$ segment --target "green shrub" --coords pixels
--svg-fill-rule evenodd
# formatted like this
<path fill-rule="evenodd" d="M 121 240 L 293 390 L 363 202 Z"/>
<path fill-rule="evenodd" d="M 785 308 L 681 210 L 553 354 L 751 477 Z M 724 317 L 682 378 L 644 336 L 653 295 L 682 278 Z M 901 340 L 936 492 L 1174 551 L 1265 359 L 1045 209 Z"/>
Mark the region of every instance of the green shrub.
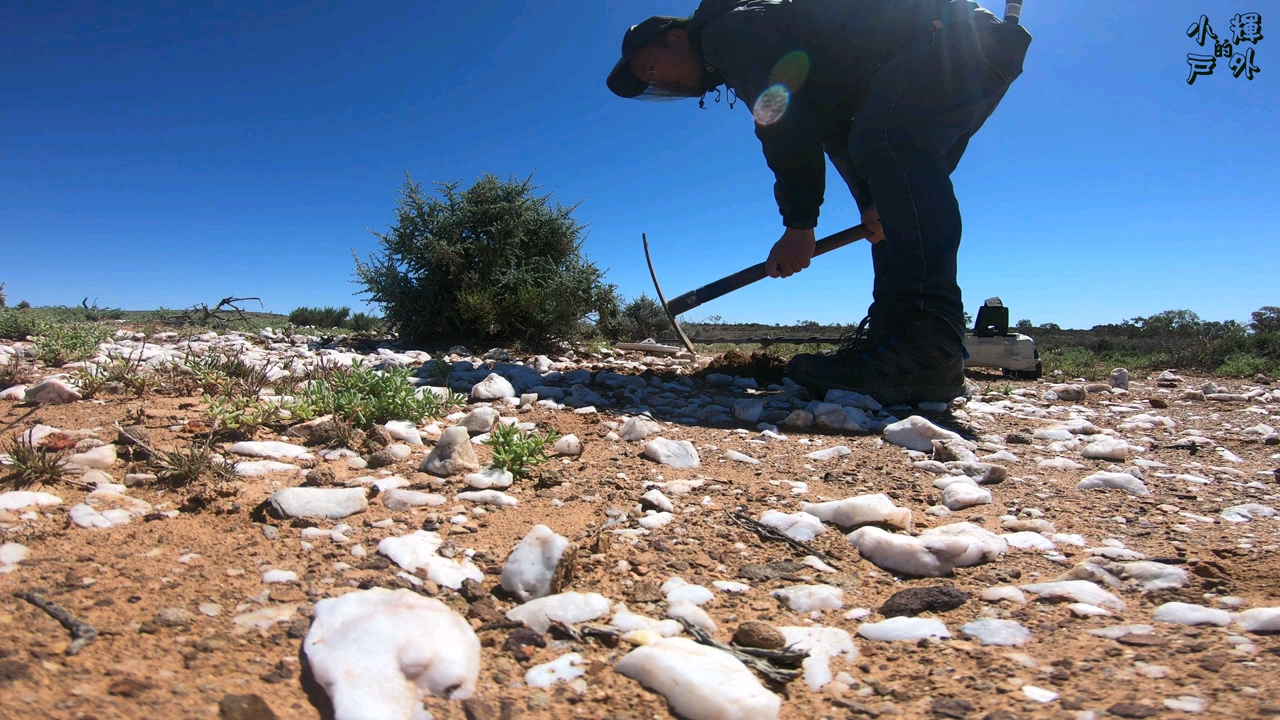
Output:
<path fill-rule="evenodd" d="M 624 305 L 618 312 L 601 317 L 598 323 L 598 329 L 603 336 L 614 342 L 626 342 L 641 341 L 647 338 L 661 339 L 674 336 L 669 318 L 658 301 L 643 294 Z"/>
<path fill-rule="evenodd" d="M 492 465 L 509 471 L 517 479 L 526 475 L 529 469 L 544 462 L 548 459 L 546 452 L 547 446 L 555 442 L 559 437 L 553 430 L 544 435 L 523 432 L 514 425 L 500 425 L 491 430 L 490 436 L 484 443 L 492 448 Z"/>
<path fill-rule="evenodd" d="M 361 312 L 357 312 L 352 315 L 348 324 L 349 329 L 355 332 L 372 332 L 381 327 L 381 319 L 377 317 Z"/>
<path fill-rule="evenodd" d="M 30 309 L 31 307 L 30 303 L 26 300 L 22 300 L 17 304 L 16 308 L 20 310 Z"/>
<path fill-rule="evenodd" d="M 25 341 L 32 337 L 41 335 L 48 326 L 38 318 L 19 305 L 19 309 L 0 311 L 0 339 Z"/>
<path fill-rule="evenodd" d="M 37 358 L 46 365 L 57 366 L 90 358 L 96 353 L 99 344 L 110 337 L 111 329 L 90 323 L 70 323 L 45 327 L 33 346 Z"/>
<path fill-rule="evenodd" d="M 351 311 L 349 307 L 336 308 L 327 306 L 322 308 L 316 307 L 299 307 L 290 312 L 288 319 L 289 323 L 296 326 L 305 326 L 321 328 L 341 328 L 346 326 L 347 319 Z"/>
<path fill-rule="evenodd" d="M 418 394 L 408 380 L 412 371 L 406 367 L 379 371 L 357 362 L 350 367 L 330 367 L 309 381 L 284 406 L 298 421 L 305 421 L 331 413 L 362 429 L 393 420 L 408 420 L 418 424 L 428 417 L 435 418 L 465 404 L 465 397 L 452 395 L 446 401 L 428 391 Z"/>
<path fill-rule="evenodd" d="M 418 184 L 407 178 L 398 202 L 395 224 L 385 234 L 375 233 L 381 247 L 365 263 L 356 258 L 356 278 L 372 301 L 382 306 L 384 319 L 407 341 L 422 343 L 446 338 L 477 344 L 509 342 L 539 346 L 580 335 L 584 318 L 616 312 L 615 288 L 602 282 L 603 273 L 582 255 L 582 226 L 570 216 L 575 207 L 551 206 L 549 196 L 536 196 L 529 179 L 503 181 L 487 174 L 469 188 L 459 191 L 459 183 L 440 183 L 440 196 L 429 198 Z"/>

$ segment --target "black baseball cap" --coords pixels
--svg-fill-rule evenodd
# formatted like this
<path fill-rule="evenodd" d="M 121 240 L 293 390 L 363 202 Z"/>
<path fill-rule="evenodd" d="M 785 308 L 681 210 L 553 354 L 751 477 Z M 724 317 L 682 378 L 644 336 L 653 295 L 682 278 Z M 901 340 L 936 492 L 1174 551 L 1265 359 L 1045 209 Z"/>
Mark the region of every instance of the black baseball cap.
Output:
<path fill-rule="evenodd" d="M 635 98 L 645 93 L 649 85 L 635 76 L 628 65 L 636 53 L 665 31 L 684 23 L 685 18 L 669 16 L 653 16 L 636 25 L 631 26 L 624 35 L 621 58 L 610 73 L 607 80 L 607 85 L 612 92 L 622 98 Z"/>

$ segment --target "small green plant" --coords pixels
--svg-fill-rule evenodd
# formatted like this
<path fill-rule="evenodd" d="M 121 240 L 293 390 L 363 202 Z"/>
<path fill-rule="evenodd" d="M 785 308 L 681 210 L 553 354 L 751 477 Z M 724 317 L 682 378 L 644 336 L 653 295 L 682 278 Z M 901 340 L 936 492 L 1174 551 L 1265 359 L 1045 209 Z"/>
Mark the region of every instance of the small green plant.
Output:
<path fill-rule="evenodd" d="M 523 432 L 514 425 L 500 425 L 491 430 L 489 438 L 484 443 L 492 448 L 492 465 L 509 471 L 517 479 L 525 476 L 530 468 L 541 464 L 547 460 L 546 448 L 561 437 L 553 431 L 549 431 L 544 435 Z"/>
<path fill-rule="evenodd" d="M 380 372 L 357 361 L 349 367 L 331 366 L 323 370 L 314 370 L 305 374 L 301 388 L 285 406 L 295 419 L 303 421 L 331 413 L 362 429 L 393 420 L 406 420 L 419 423 L 425 419 L 439 417 L 458 402 L 452 397 L 443 399 L 430 392 L 417 393 L 409 381 L 411 371 L 407 368 L 393 368 Z"/>
<path fill-rule="evenodd" d="M 1236 353 L 1226 357 L 1223 363 L 1218 370 L 1221 374 L 1231 377 L 1242 378 L 1251 377 L 1260 373 L 1264 374 L 1271 370 L 1272 364 L 1264 358 L 1241 353 Z"/>
<path fill-rule="evenodd" d="M 34 368 L 32 364 L 16 356 L 9 356 L 8 362 L 0 365 L 0 391 L 18 385 L 27 385 L 35 380 Z"/>
<path fill-rule="evenodd" d="M 351 311 L 349 307 L 338 308 L 330 307 L 299 307 L 290 312 L 288 319 L 289 323 L 296 326 L 307 326 L 321 328 L 341 328 L 346 327 L 348 317 Z"/>
<path fill-rule="evenodd" d="M 260 427 L 282 423 L 287 419 L 279 403 L 275 400 L 255 397 L 213 397 L 206 394 L 203 399 L 208 406 L 205 412 L 210 424 L 214 427 L 249 436 Z"/>
<path fill-rule="evenodd" d="M 116 353 L 110 353 L 105 364 L 89 364 L 77 369 L 74 375 L 75 382 L 85 396 L 91 397 L 103 391 L 113 383 L 118 385 L 140 397 L 144 396 L 153 389 L 156 379 L 144 362 L 140 354 L 134 358 Z"/>
<path fill-rule="evenodd" d="M 17 309 L 0 312 L 0 339 L 25 341 L 43 334 L 48 326 L 44 323 L 34 314 L 25 309 L 20 304 Z"/>
<path fill-rule="evenodd" d="M 157 477 L 173 487 L 181 487 L 196 483 L 201 477 L 208 476 L 221 484 L 235 479 L 234 465 L 217 459 L 208 442 L 203 443 L 193 442 L 187 448 L 171 451 L 162 451 L 156 454 L 153 461 Z"/>
<path fill-rule="evenodd" d="M 56 484 L 65 478 L 65 459 L 70 455 L 68 451 L 49 451 L 34 445 L 27 438 L 18 438 L 8 451 L 11 462 L 9 473 L 3 486 L 11 490 L 18 490 L 34 485 Z"/>
<path fill-rule="evenodd" d="M 111 331 L 107 328 L 89 323 L 72 323 L 48 326 L 35 342 L 34 350 L 37 358 L 46 365 L 58 367 L 70 362 L 85 360 L 93 356 L 97 351 L 99 344 L 110 337 Z"/>
<path fill-rule="evenodd" d="M 247 362 L 238 356 L 231 357 L 218 354 L 200 355 L 189 353 L 184 360 L 183 366 L 192 374 L 196 382 L 205 393 L 223 395 L 230 397 L 256 397 L 265 389 L 274 385 L 271 376 L 275 366 L 270 363 L 259 365 Z"/>

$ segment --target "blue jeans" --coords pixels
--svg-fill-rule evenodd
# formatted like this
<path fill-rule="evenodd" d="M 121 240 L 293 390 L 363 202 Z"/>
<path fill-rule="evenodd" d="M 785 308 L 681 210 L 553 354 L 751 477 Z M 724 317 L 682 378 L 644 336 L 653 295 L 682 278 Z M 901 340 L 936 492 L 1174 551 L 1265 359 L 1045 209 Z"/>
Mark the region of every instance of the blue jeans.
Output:
<path fill-rule="evenodd" d="M 965 328 L 962 295 L 957 282 L 957 257 L 963 225 L 950 177 L 972 136 L 984 124 L 1020 71 L 1030 37 L 1022 27 L 1002 24 L 995 15 L 966 0 L 956 0 L 941 19 L 941 28 L 930 26 L 872 76 L 867 99 L 856 116 L 846 145 L 831 143 L 825 148 L 833 164 L 862 204 L 875 203 L 887 238 L 872 248 L 875 277 L 870 317 L 872 327 L 891 325 L 896 317 L 916 309 L 940 315 L 963 338 Z"/>

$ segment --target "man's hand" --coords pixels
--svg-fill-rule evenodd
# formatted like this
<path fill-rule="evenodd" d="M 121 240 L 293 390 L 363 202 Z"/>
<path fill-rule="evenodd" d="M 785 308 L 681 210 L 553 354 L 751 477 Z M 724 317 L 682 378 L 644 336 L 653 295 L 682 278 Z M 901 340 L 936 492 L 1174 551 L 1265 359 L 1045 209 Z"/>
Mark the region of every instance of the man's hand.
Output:
<path fill-rule="evenodd" d="M 861 211 L 862 223 L 866 226 L 871 233 L 867 239 L 870 243 L 875 244 L 885 239 L 882 225 L 880 221 L 880 216 L 876 206 L 873 204 Z"/>
<path fill-rule="evenodd" d="M 815 238 L 813 229 L 787 229 L 781 239 L 774 244 L 766 262 L 766 272 L 769 277 L 782 278 L 788 277 L 808 267 L 815 250 Z"/>

